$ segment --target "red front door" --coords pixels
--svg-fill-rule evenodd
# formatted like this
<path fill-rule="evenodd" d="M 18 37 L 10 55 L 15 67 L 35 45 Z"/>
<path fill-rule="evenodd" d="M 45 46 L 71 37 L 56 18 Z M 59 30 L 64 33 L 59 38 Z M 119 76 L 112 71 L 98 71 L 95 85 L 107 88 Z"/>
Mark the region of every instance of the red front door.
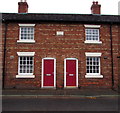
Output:
<path fill-rule="evenodd" d="M 68 86 L 75 87 L 77 86 L 77 77 L 76 79 L 77 75 L 76 67 L 77 69 L 76 65 L 77 61 L 76 59 L 66 59 L 65 63 L 66 61 L 65 66 L 66 70 L 65 68 L 66 71 L 65 73 L 66 79 L 66 84 L 65 84 L 67 88 L 67 86 L 70 87 Z"/>
<path fill-rule="evenodd" d="M 50 87 L 54 87 L 55 85 L 55 80 L 54 82 L 55 78 L 55 72 L 54 68 L 55 70 L 54 65 L 55 59 L 43 59 L 43 87 L 48 87 L 46 86 Z"/>

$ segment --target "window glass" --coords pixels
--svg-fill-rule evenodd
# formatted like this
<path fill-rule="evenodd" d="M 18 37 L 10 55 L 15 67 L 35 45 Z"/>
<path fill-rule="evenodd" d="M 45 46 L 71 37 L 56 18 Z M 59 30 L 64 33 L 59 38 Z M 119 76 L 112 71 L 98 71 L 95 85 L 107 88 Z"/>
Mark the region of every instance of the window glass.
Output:
<path fill-rule="evenodd" d="M 20 39 L 23 40 L 34 40 L 34 27 L 20 27 L 21 30 L 20 35 Z"/>
<path fill-rule="evenodd" d="M 91 29 L 87 28 L 86 30 L 85 28 L 86 40 L 95 41 L 99 41 L 99 29 Z"/>
<path fill-rule="evenodd" d="M 19 73 L 33 73 L 33 57 L 29 56 L 23 57 L 25 56 L 20 56 L 19 59 L 20 60 L 19 63 Z"/>
<path fill-rule="evenodd" d="M 87 57 L 86 60 L 86 69 L 87 73 L 99 73 L 101 71 L 99 70 L 100 64 L 100 59 L 99 61 L 100 57 Z"/>

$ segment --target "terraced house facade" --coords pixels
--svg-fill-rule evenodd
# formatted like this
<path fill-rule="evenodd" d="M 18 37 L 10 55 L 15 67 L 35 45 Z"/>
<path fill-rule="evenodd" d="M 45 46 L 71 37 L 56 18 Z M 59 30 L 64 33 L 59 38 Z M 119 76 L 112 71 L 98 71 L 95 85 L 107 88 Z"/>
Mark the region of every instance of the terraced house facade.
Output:
<path fill-rule="evenodd" d="M 2 13 L 2 26 L 3 48 L 3 88 L 25 88 L 29 89 L 42 88 L 115 88 L 117 89 L 119 85 L 120 67 L 120 50 L 120 15 L 101 15 L 101 5 L 97 2 L 93 2 L 91 9 L 91 14 L 50 14 L 32 13 L 28 13 L 28 5 L 26 1 L 22 3 L 22 1 L 18 3 L 18 13 Z"/>

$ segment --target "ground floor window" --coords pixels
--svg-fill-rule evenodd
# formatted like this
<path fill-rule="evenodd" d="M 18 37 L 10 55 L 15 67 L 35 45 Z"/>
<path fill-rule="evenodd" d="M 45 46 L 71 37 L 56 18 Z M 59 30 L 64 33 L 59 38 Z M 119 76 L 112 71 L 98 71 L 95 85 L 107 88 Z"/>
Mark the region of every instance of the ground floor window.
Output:
<path fill-rule="evenodd" d="M 86 54 L 86 73 L 85 77 L 88 78 L 103 78 L 103 76 L 101 74 L 101 67 L 100 62 L 101 64 L 101 60 L 100 56 L 101 58 L 101 53 L 93 53 L 88 52 L 84 53 Z"/>
<path fill-rule="evenodd" d="M 33 63 L 34 57 L 30 56 L 20 56 L 19 59 L 19 66 L 18 70 L 19 68 L 19 73 L 33 73 Z"/>
<path fill-rule="evenodd" d="M 86 60 L 86 69 L 87 73 L 94 73 L 92 74 L 97 73 L 99 74 L 100 72 L 100 57 L 87 57 Z"/>
<path fill-rule="evenodd" d="M 34 56 L 35 52 L 17 52 L 18 56 L 18 75 L 16 75 L 16 78 L 33 78 L 35 77 L 34 72 Z M 86 57 L 86 73 L 85 78 L 103 78 L 103 75 L 101 75 L 101 53 L 95 53 L 87 52 L 85 53 Z M 67 66 L 71 68 L 72 71 L 74 67 L 75 68 L 74 70 L 77 70 L 78 69 L 78 65 L 75 65 L 76 59 L 72 60 L 74 59 L 69 58 L 69 61 L 68 59 L 66 60 L 70 62 L 68 63 L 72 63 Z M 73 71 L 69 73 L 70 78 L 72 78 L 72 76 L 74 77 L 73 75 L 76 75 L 76 71 L 73 74 Z M 46 73 L 46 75 L 52 75 L 53 71 L 52 69 L 51 73 L 49 72 Z M 51 67 L 52 66 L 48 67 L 51 68 Z M 70 67 L 74 66 L 73 67 L 73 68 Z M 47 70 L 49 69 L 47 68 L 46 68 Z M 69 71 L 65 72 L 68 73 L 68 72 Z M 73 79 L 77 80 L 75 78 Z M 75 62 L 72 62 L 73 61 Z M 43 69 L 43 66 L 42 67 Z"/>
<path fill-rule="evenodd" d="M 17 52 L 18 56 L 18 75 L 16 75 L 16 78 L 34 78 L 34 74 L 33 76 L 34 70 L 34 54 L 36 53 L 32 52 Z"/>

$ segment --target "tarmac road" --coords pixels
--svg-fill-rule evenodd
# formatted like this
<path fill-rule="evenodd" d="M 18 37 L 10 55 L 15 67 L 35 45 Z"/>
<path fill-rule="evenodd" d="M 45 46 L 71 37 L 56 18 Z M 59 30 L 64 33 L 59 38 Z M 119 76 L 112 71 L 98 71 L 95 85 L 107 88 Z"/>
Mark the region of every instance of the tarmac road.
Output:
<path fill-rule="evenodd" d="M 9 96 L 7 97 L 3 97 L 2 105 L 3 111 L 118 111 L 119 106 L 120 107 L 118 103 L 118 97 L 115 96 L 111 97 L 81 97 L 73 96 L 75 97 L 63 96 L 54 96 L 50 97 L 44 96 L 43 97 L 39 96 L 31 96 L 26 97 L 22 96 L 13 96 L 9 97 Z"/>

